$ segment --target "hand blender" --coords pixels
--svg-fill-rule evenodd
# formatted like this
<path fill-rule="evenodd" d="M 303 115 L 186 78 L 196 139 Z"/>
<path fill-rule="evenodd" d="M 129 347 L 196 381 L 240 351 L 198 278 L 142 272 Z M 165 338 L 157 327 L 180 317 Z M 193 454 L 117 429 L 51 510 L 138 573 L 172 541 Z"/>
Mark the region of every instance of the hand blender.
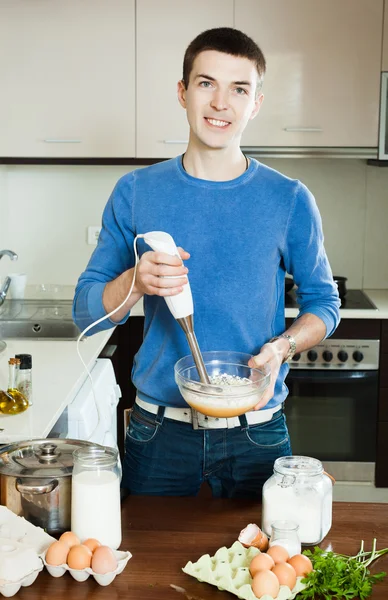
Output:
<path fill-rule="evenodd" d="M 164 297 L 167 305 L 175 319 L 178 321 L 186 336 L 201 382 L 208 384 L 210 383 L 194 331 L 193 320 L 193 302 L 190 284 L 188 283 L 183 286 L 183 291 L 174 296 Z M 160 231 L 155 231 L 137 236 L 144 238 L 145 242 L 154 250 L 177 256 L 181 260 L 180 256 L 172 236 L 167 233 Z"/>

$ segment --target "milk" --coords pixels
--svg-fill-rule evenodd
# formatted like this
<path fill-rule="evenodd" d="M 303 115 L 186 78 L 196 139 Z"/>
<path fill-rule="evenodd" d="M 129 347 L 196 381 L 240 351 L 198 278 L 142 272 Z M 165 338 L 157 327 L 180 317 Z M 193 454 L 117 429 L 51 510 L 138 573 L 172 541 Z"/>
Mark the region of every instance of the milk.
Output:
<path fill-rule="evenodd" d="M 72 476 L 71 530 L 79 537 L 82 542 L 89 538 L 95 538 L 103 545 L 116 549 L 120 546 L 121 538 L 120 481 L 116 474 L 111 471 L 98 469 L 93 471 L 82 471 Z"/>

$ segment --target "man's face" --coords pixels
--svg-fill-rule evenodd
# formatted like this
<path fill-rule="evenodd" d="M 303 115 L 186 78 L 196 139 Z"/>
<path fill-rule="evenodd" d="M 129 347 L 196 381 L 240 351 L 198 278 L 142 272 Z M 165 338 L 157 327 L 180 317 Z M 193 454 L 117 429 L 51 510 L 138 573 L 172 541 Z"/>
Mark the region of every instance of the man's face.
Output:
<path fill-rule="evenodd" d="M 258 74 L 254 63 L 248 59 L 214 51 L 205 51 L 196 56 L 190 76 L 189 83 L 187 90 L 181 80 L 178 84 L 178 98 L 181 104 L 186 110 L 191 132 L 190 138 L 209 148 L 226 148 L 235 144 L 239 145 L 242 134 L 249 120 L 253 119 L 258 112 L 264 96 L 256 93 Z"/>

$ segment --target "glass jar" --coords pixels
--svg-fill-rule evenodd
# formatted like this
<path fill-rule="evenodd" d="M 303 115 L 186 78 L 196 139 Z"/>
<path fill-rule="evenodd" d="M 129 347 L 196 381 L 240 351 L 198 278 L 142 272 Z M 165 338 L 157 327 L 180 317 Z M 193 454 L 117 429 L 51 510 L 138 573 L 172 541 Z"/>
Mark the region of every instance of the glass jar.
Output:
<path fill-rule="evenodd" d="M 299 525 L 294 521 L 279 520 L 271 524 L 272 531 L 269 543 L 269 547 L 279 545 L 283 547 L 287 550 L 290 557 L 295 555 L 301 553 L 301 545 L 298 534 Z"/>
<path fill-rule="evenodd" d="M 330 530 L 332 521 L 332 482 L 328 475 L 324 472 L 322 463 L 318 460 L 313 458 L 300 456 L 287 456 L 276 459 L 274 466 L 274 473 L 265 483 L 263 487 L 263 498 L 262 529 L 269 537 L 271 533 L 271 525 L 278 520 L 288 520 L 295 521 L 299 526 L 298 531 L 300 542 L 305 545 L 314 545 L 320 543 Z"/>
<path fill-rule="evenodd" d="M 71 525 L 71 530 L 80 538 L 81 542 L 89 538 L 95 538 L 102 544 L 117 550 L 121 543 L 120 470 L 117 450 L 109 447 L 91 446 L 75 450 L 73 454 L 74 463 L 72 478 Z"/>

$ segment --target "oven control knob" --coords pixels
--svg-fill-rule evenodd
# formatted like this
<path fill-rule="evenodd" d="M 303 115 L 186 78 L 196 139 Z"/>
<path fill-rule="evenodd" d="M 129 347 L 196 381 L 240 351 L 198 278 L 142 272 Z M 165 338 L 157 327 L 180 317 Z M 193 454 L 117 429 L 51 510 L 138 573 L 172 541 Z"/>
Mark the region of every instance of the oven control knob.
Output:
<path fill-rule="evenodd" d="M 333 360 L 333 355 L 331 351 L 325 350 L 322 355 L 323 358 L 325 362 L 331 362 L 332 358 Z"/>
<path fill-rule="evenodd" d="M 338 352 L 338 359 L 342 362 L 346 362 L 348 359 L 348 353 L 342 350 Z"/>
<path fill-rule="evenodd" d="M 308 360 L 311 362 L 315 362 L 317 360 L 318 356 L 317 352 L 314 350 L 310 350 L 307 354 Z"/>
<path fill-rule="evenodd" d="M 297 353 L 292 357 L 292 361 L 299 361 L 301 357 L 301 353 Z"/>
<path fill-rule="evenodd" d="M 360 362 L 363 360 L 364 356 L 360 351 L 356 351 L 353 353 L 353 357 L 354 361 L 359 363 Z"/>

